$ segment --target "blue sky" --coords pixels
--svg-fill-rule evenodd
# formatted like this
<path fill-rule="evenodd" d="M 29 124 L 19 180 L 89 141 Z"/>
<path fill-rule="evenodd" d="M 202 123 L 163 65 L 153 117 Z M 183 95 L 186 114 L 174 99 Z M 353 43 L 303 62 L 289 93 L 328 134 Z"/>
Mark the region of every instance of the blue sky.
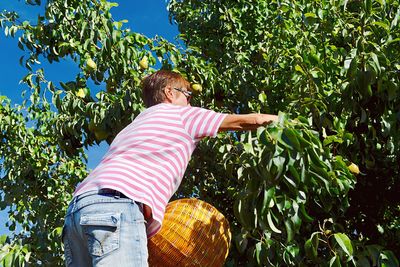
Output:
<path fill-rule="evenodd" d="M 115 20 L 128 19 L 126 26 L 132 31 L 141 33 L 149 37 L 153 37 L 156 35 L 162 36 L 171 42 L 176 42 L 175 39 L 178 33 L 177 26 L 169 23 L 168 13 L 166 9 L 167 5 L 165 0 L 127 0 L 123 1 L 115 1 L 120 5 L 111 10 Z M 19 58 L 25 53 L 17 47 L 17 38 L 6 38 L 4 32 L 0 31 L 0 95 L 5 95 L 11 99 L 12 103 L 18 104 L 22 102 L 21 93 L 28 88 L 18 82 L 28 71 L 19 65 Z M 78 70 L 76 65 L 72 60 L 68 59 L 54 64 L 42 63 L 45 73 L 46 79 L 53 81 L 57 84 L 61 81 L 66 81 L 73 80 Z M 24 0 L 0 0 L 0 10 L 16 11 L 20 16 L 20 21 L 29 20 L 33 23 L 38 14 L 43 12 L 43 7 L 33 7 L 25 4 Z M 96 166 L 107 149 L 107 145 L 103 144 L 98 147 L 94 146 L 88 152 L 88 166 L 91 170 Z M 0 235 L 8 232 L 4 225 L 7 219 L 7 215 L 4 211 L 0 213 Z"/>

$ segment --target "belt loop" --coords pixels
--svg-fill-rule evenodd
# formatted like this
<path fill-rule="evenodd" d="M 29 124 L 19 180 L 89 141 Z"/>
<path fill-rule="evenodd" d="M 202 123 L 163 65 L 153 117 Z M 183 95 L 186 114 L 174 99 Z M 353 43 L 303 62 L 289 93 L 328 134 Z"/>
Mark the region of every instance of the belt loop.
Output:
<path fill-rule="evenodd" d="M 121 197 L 121 193 L 119 191 L 115 190 L 114 198 L 116 199 L 120 199 Z"/>
<path fill-rule="evenodd" d="M 76 196 L 74 197 L 73 198 L 72 203 L 73 201 L 72 206 L 71 214 L 72 212 L 73 214 L 76 210 L 76 204 L 78 197 Z"/>

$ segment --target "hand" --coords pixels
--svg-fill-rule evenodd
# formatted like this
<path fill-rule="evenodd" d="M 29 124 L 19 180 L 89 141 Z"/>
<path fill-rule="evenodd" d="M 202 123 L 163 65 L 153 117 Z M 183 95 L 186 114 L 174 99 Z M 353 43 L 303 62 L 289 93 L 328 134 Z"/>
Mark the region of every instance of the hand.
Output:
<path fill-rule="evenodd" d="M 256 114 L 257 116 L 256 121 L 259 126 L 264 126 L 269 124 L 273 122 L 277 122 L 278 121 L 278 117 L 277 115 L 265 114 Z"/>
<path fill-rule="evenodd" d="M 150 207 L 145 204 L 143 204 L 143 212 L 144 218 L 147 222 L 151 221 L 149 220 L 152 219 L 152 211 Z"/>
<path fill-rule="evenodd" d="M 251 113 L 253 114 L 228 114 L 223 121 L 220 126 L 219 131 L 240 130 L 256 130 L 258 127 L 267 125 L 273 122 L 278 121 L 278 116 L 269 114 Z"/>

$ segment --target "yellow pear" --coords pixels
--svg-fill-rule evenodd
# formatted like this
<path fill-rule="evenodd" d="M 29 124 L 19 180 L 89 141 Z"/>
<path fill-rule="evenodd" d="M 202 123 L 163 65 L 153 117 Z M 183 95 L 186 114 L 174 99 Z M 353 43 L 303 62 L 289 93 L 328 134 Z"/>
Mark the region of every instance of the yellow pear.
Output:
<path fill-rule="evenodd" d="M 348 166 L 349 171 L 355 174 L 359 174 L 360 173 L 359 168 L 356 164 L 352 163 Z"/>
<path fill-rule="evenodd" d="M 76 93 L 76 96 L 81 98 L 85 98 L 86 96 L 84 89 L 80 88 Z"/>
<path fill-rule="evenodd" d="M 84 99 L 85 98 L 90 95 L 90 90 L 87 88 L 80 88 L 75 94 L 76 96 Z"/>
<path fill-rule="evenodd" d="M 145 69 L 147 69 L 149 67 L 148 62 L 148 58 L 149 57 L 145 56 L 140 60 L 139 64 L 140 68 Z"/>

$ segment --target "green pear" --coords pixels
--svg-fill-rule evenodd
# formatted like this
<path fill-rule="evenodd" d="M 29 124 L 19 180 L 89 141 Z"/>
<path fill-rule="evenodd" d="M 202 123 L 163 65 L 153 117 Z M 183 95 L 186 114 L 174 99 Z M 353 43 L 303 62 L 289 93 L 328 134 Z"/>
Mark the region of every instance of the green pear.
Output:
<path fill-rule="evenodd" d="M 202 85 L 201 85 L 197 83 L 193 84 L 192 83 L 192 87 L 191 85 L 193 91 L 197 93 L 200 93 L 202 90 Z"/>
<path fill-rule="evenodd" d="M 87 58 L 86 65 L 89 71 L 93 71 L 97 70 L 97 65 L 90 57 L 88 60 Z"/>

